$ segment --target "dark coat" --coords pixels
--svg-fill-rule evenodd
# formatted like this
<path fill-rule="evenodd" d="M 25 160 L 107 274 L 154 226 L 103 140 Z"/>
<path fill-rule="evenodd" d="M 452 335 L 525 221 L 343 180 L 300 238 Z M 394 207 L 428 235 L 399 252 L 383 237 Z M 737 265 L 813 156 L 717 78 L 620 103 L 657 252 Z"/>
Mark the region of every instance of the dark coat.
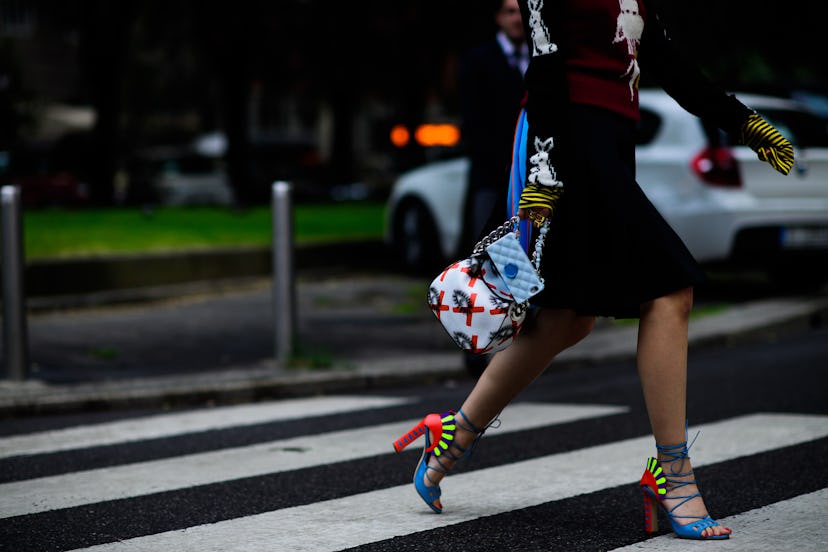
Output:
<path fill-rule="evenodd" d="M 509 172 L 512 160 L 512 144 L 517 119 L 524 93 L 523 77 L 518 69 L 510 64 L 495 38 L 469 51 L 460 62 L 460 86 L 463 121 L 463 142 L 471 162 L 464 211 L 465 241 L 468 247 L 475 243 L 480 234 L 493 220 L 495 224 L 505 220 L 506 208 L 506 196 L 509 184 Z M 487 192 L 496 198 L 490 205 L 491 213 L 472 213 L 473 197 L 481 192 Z M 488 218 L 490 223 L 482 224 Z"/>
<path fill-rule="evenodd" d="M 462 133 L 464 145 L 471 161 L 466 206 L 466 221 L 469 219 L 468 208 L 471 196 L 480 190 L 497 191 L 499 200 L 493 209 L 501 208 L 502 214 L 499 218 L 505 218 L 505 199 L 507 192 L 515 125 L 524 93 L 523 79 L 519 70 L 511 65 L 495 38 L 469 51 L 461 60 L 460 71 L 460 87 L 462 106 Z"/>

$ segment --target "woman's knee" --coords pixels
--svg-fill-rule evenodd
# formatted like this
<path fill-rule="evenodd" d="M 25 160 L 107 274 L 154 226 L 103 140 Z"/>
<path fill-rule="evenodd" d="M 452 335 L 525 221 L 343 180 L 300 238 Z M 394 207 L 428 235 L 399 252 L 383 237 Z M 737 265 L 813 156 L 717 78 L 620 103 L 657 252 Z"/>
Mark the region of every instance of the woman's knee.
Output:
<path fill-rule="evenodd" d="M 570 327 L 568 343 L 567 347 L 571 347 L 579 342 L 589 335 L 594 327 L 595 321 L 595 317 L 591 316 L 576 316 Z"/>
<path fill-rule="evenodd" d="M 570 310 L 549 310 L 543 309 L 539 321 L 541 338 L 545 344 L 553 348 L 552 353 L 556 355 L 562 350 L 572 346 L 584 339 L 593 330 L 595 318 L 591 316 L 580 316 Z"/>
<path fill-rule="evenodd" d="M 658 298 L 642 305 L 642 316 L 646 316 L 651 310 L 671 311 L 677 315 L 688 319 L 693 306 L 693 287 L 687 287 Z"/>

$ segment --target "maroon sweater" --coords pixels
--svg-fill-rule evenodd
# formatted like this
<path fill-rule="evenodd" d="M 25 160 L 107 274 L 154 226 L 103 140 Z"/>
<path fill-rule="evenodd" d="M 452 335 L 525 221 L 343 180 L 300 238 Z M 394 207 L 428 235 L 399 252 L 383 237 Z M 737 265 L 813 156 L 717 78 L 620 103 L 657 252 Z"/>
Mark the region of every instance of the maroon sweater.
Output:
<path fill-rule="evenodd" d="M 572 102 L 603 107 L 635 121 L 639 118 L 637 89 L 639 70 L 656 82 L 687 111 L 731 133 L 735 134 L 752 111 L 706 77 L 692 59 L 687 58 L 671 39 L 650 0 L 519 0 L 527 36 L 532 44 L 538 44 L 550 51 L 533 56 L 525 77 L 527 92 L 526 110 L 530 135 L 530 155 L 535 154 L 531 138 L 554 139 L 554 147 L 545 154 L 563 182 L 567 180 L 568 106 Z"/>
<path fill-rule="evenodd" d="M 563 26 L 562 47 L 566 69 L 570 101 L 602 107 L 619 113 L 633 119 L 638 119 L 638 81 L 639 71 L 637 58 L 638 48 L 643 31 L 646 12 L 642 2 L 635 0 L 566 0 L 566 18 Z"/>

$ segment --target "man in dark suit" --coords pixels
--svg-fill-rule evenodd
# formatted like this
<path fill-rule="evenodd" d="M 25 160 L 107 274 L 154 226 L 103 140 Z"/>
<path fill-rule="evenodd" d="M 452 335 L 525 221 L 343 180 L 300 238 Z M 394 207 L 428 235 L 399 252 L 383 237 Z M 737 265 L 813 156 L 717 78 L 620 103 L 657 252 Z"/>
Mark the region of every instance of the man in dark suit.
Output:
<path fill-rule="evenodd" d="M 494 19 L 498 29 L 495 37 L 471 50 L 463 57 L 460 67 L 460 86 L 463 122 L 462 135 L 471 161 L 471 165 L 464 207 L 463 250 L 470 250 L 480 237 L 505 220 L 506 212 L 505 204 L 511 160 L 512 144 L 517 117 L 524 92 L 523 75 L 529 61 L 529 53 L 517 0 L 496 0 L 494 4 Z"/>

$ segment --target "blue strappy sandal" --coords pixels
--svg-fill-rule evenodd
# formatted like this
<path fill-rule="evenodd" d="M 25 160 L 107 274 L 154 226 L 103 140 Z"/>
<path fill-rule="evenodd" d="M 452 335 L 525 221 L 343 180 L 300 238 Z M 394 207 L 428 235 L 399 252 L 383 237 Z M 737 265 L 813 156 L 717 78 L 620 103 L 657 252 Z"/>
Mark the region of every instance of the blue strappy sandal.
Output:
<path fill-rule="evenodd" d="M 435 513 L 442 513 L 442 505 L 440 501 L 441 489 L 428 475 L 429 469 L 446 475 L 450 469 L 444 466 L 440 459 L 447 458 L 453 461 L 457 461 L 469 454 L 484 432 L 477 429 L 461 410 L 456 414 L 452 411 L 448 411 L 442 414 L 429 414 L 420 422 L 394 442 L 395 451 L 399 452 L 421 436 L 425 434 L 425 446 L 420 460 L 414 473 L 413 482 L 417 493 Z M 463 430 L 475 433 L 477 437 L 468 450 L 457 445 L 454 441 L 454 436 L 458 426 Z M 440 467 L 433 467 L 428 465 L 430 459 L 433 454 L 436 458 Z M 453 454 L 452 449 L 456 450 L 460 454 Z M 426 480 L 433 484 L 427 486 Z M 463 419 L 458 421 L 457 416 Z"/>
<path fill-rule="evenodd" d="M 649 458 L 640 482 L 644 500 L 644 513 L 645 531 L 650 534 L 658 531 L 657 505 L 662 507 L 668 516 L 672 528 L 678 538 L 701 540 L 724 540 L 729 538 L 729 534 L 703 536 L 702 533 L 706 528 L 719 526 L 718 522 L 709 516 L 695 516 L 679 515 L 675 513 L 677 509 L 694 498 L 701 496 L 698 492 L 686 495 L 671 495 L 670 500 L 681 499 L 676 505 L 668 509 L 664 503 L 668 491 L 695 484 L 695 479 L 675 479 L 692 476 L 692 471 L 682 473 L 684 460 L 689 458 L 689 448 L 686 441 L 677 445 L 668 446 L 656 445 L 658 451 L 670 464 L 670 473 L 664 473 L 658 458 Z M 695 519 L 696 521 L 686 524 L 679 523 L 677 519 Z"/>

